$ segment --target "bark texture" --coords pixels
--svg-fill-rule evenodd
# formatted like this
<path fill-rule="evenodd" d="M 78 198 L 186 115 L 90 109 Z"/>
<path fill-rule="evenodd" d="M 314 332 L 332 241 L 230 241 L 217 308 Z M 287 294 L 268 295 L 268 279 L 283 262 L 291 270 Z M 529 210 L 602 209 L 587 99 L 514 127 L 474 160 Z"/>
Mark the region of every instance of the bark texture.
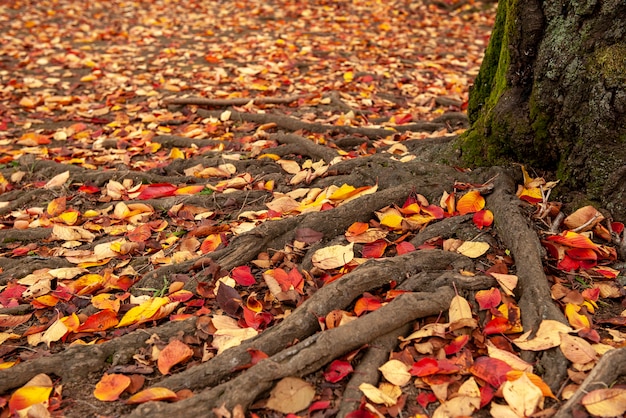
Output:
<path fill-rule="evenodd" d="M 560 192 L 564 195 L 571 190 L 584 192 L 587 199 L 599 202 L 619 220 L 626 219 L 626 22 L 626 2 L 621 0 L 597 1 L 532 0 L 528 1 L 507 0 L 500 2 L 495 26 L 481 69 L 471 93 L 468 112 L 472 128 L 458 142 L 464 162 L 476 165 L 491 165 L 513 160 L 529 164 L 536 168 L 555 170 L 563 185 Z"/>

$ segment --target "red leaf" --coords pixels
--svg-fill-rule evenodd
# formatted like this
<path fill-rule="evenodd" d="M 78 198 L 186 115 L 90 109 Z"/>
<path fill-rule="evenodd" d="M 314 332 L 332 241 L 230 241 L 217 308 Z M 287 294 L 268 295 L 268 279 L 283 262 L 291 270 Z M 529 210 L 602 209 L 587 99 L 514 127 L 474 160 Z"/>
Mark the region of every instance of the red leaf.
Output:
<path fill-rule="evenodd" d="M 419 405 L 420 405 L 424 408 L 426 408 L 429 404 L 437 401 L 437 397 L 431 392 L 420 392 L 417 397 L 416 399 Z"/>
<path fill-rule="evenodd" d="M 77 333 L 82 332 L 96 332 L 103 331 L 116 326 L 119 322 L 117 317 L 117 313 L 111 310 L 107 309 L 96 313 L 88 317 L 83 324 L 80 325 L 76 330 Z"/>
<path fill-rule="evenodd" d="M 407 241 L 404 241 L 396 245 L 396 249 L 397 255 L 402 255 L 416 250 L 416 249 L 413 244 Z"/>
<path fill-rule="evenodd" d="M 231 272 L 231 276 L 236 282 L 238 284 L 242 286 L 248 286 L 256 284 L 256 281 L 254 277 L 251 272 L 251 268 L 248 266 L 240 266 L 235 268 Z"/>
<path fill-rule="evenodd" d="M 90 194 L 98 193 L 100 190 L 97 186 L 91 185 L 83 185 L 79 187 L 78 191 L 81 192 L 85 193 Z"/>
<path fill-rule="evenodd" d="M 580 266 L 580 263 L 567 255 L 565 255 L 562 260 L 558 261 L 557 268 L 561 270 L 566 272 L 573 271 L 577 270 Z"/>
<path fill-rule="evenodd" d="M 621 222 L 612 222 L 611 224 L 611 228 L 615 233 L 620 234 L 624 231 L 624 224 Z"/>
<path fill-rule="evenodd" d="M 334 360 L 328 367 L 324 373 L 325 380 L 331 383 L 336 383 L 340 381 L 354 370 L 349 362 L 341 360 Z"/>
<path fill-rule="evenodd" d="M 475 213 L 473 217 L 473 221 L 477 228 L 482 229 L 485 227 L 491 226 L 493 222 L 493 213 L 489 210 L 484 210 L 484 209 Z"/>
<path fill-rule="evenodd" d="M 444 351 L 446 355 L 451 355 L 457 353 L 466 345 L 469 340 L 469 335 L 461 335 L 457 337 L 452 341 L 452 342 L 444 347 Z"/>
<path fill-rule="evenodd" d="M 433 358 L 426 357 L 413 364 L 413 365 L 409 371 L 411 375 L 420 377 L 427 376 L 435 374 L 439 372 L 439 366 L 437 360 Z"/>
<path fill-rule="evenodd" d="M 496 391 L 494 387 L 490 385 L 484 385 L 479 389 L 480 391 L 481 399 L 480 404 L 480 408 L 482 408 L 488 404 L 490 403 L 494 396 Z"/>
<path fill-rule="evenodd" d="M 266 312 L 256 312 L 252 310 L 246 306 L 243 306 L 244 320 L 247 326 L 256 330 L 258 330 L 262 327 L 269 324 L 272 321 L 273 317 L 270 313 Z"/>
<path fill-rule="evenodd" d="M 314 402 L 309 406 L 308 410 L 309 414 L 315 411 L 320 410 L 328 409 L 331 405 L 331 401 L 327 400 L 321 400 L 319 401 Z"/>
<path fill-rule="evenodd" d="M 133 242 L 144 242 L 150 238 L 152 231 L 150 227 L 146 224 L 142 224 L 137 227 L 131 231 L 127 233 L 128 239 Z"/>
<path fill-rule="evenodd" d="M 144 188 L 138 196 L 137 199 L 144 200 L 169 196 L 173 196 L 177 189 L 177 187 L 169 183 L 158 183 L 156 184 L 151 184 Z"/>
<path fill-rule="evenodd" d="M 379 258 L 383 256 L 384 252 L 388 245 L 386 241 L 382 240 L 377 240 L 377 241 L 364 245 L 362 252 L 362 256 L 365 258 Z"/>
<path fill-rule="evenodd" d="M 479 305 L 480 310 L 486 310 L 497 307 L 501 302 L 501 294 L 498 288 L 492 288 L 491 289 L 478 291 L 475 296 L 475 298 Z"/>
<path fill-rule="evenodd" d="M 483 356 L 477 358 L 474 363 L 470 368 L 470 372 L 475 376 L 487 382 L 495 388 L 497 388 L 507 380 L 506 375 L 513 368 L 503 361 L 489 357 Z"/>
<path fill-rule="evenodd" d="M 547 237 L 547 240 L 556 242 L 570 247 L 577 248 L 582 248 L 597 249 L 597 245 L 592 242 L 587 236 L 571 231 L 565 231 L 559 235 L 555 235 Z"/>
<path fill-rule="evenodd" d="M 507 318 L 503 317 L 495 317 L 486 324 L 483 330 L 483 334 L 486 335 L 498 334 L 505 333 L 513 327 L 510 322 Z"/>
<path fill-rule="evenodd" d="M 444 217 L 444 209 L 439 206 L 433 205 L 429 205 L 425 207 L 422 207 L 422 211 L 436 218 L 437 219 L 443 219 Z"/>
<path fill-rule="evenodd" d="M 359 316 L 366 312 L 373 311 L 378 309 L 383 305 L 379 299 L 371 297 L 362 297 L 356 302 L 354 310 L 355 314 Z"/>

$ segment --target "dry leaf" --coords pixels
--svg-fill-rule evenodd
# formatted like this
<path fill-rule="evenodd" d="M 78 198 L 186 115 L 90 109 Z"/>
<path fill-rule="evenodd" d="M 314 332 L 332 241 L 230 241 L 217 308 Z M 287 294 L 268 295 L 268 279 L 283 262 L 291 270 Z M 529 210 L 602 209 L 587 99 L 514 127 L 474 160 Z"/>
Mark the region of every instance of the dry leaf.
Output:
<path fill-rule="evenodd" d="M 56 187 L 60 187 L 66 183 L 70 176 L 70 171 L 66 171 L 62 173 L 55 176 L 47 182 L 44 186 L 44 188 L 49 189 Z"/>
<path fill-rule="evenodd" d="M 355 243 L 350 243 L 347 245 L 335 245 L 319 249 L 312 255 L 312 262 L 314 266 L 323 269 L 332 269 L 341 267 L 351 261 L 354 257 L 353 247 Z"/>
<path fill-rule="evenodd" d="M 481 256 L 487 252 L 490 248 L 489 243 L 481 242 L 467 241 L 462 244 L 456 250 L 457 252 L 470 258 L 477 258 Z"/>
<path fill-rule="evenodd" d="M 367 383 L 362 383 L 358 387 L 371 402 L 379 404 L 383 404 L 386 406 L 392 406 L 396 404 L 398 399 L 402 393 L 401 389 L 395 385 L 382 383 L 379 388 Z"/>
<path fill-rule="evenodd" d="M 524 417 L 532 415 L 537 409 L 540 403 L 543 399 L 542 391 L 530 380 L 526 374 L 522 374 L 517 380 L 505 382 L 502 387 L 502 392 L 503 396 L 512 410 L 516 412 L 519 416 Z"/>
<path fill-rule="evenodd" d="M 292 377 L 285 377 L 278 382 L 271 392 L 266 405 L 267 408 L 286 414 L 299 412 L 307 408 L 315 397 L 315 389 L 308 383 L 300 378 Z"/>
<path fill-rule="evenodd" d="M 188 346 L 179 340 L 173 340 L 160 352 L 157 363 L 159 371 L 164 375 L 168 374 L 171 368 L 175 365 L 186 361 L 191 358 L 193 354 L 193 350 Z"/>
<path fill-rule="evenodd" d="M 623 416 L 626 412 L 626 389 L 622 388 L 606 388 L 591 391 L 582 398 L 581 403 L 587 410 L 591 414 L 602 417 L 614 417 Z"/>
<path fill-rule="evenodd" d="M 387 381 L 395 385 L 400 386 L 404 386 L 410 381 L 412 377 L 408 370 L 411 368 L 399 360 L 394 359 L 387 362 L 380 366 L 379 369 Z"/>

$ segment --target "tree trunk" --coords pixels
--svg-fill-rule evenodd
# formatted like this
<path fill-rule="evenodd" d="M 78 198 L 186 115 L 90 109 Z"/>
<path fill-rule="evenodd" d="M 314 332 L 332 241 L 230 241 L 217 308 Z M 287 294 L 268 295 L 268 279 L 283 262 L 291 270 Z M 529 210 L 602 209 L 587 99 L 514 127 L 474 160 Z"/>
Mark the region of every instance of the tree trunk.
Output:
<path fill-rule="evenodd" d="M 586 199 L 600 203 L 617 219 L 626 220 L 626 18 L 626 0 L 594 1 L 560 0 L 503 0 L 499 3 L 496 22 L 482 66 L 471 91 L 468 111 L 472 128 L 457 142 L 463 161 L 475 165 L 490 165 L 513 161 L 521 162 L 540 169 L 554 170 L 562 182 L 561 193 L 571 195 L 573 191 L 583 192 Z"/>

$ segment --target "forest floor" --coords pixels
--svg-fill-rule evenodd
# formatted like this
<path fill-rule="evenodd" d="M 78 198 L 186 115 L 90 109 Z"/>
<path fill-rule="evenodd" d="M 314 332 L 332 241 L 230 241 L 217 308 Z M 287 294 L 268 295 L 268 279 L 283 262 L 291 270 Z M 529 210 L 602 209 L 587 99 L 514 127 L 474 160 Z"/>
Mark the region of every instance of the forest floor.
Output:
<path fill-rule="evenodd" d="M 458 166 L 449 143 L 469 127 L 464 109 L 494 22 L 495 4 L 470 1 L 211 1 L 149 0 L 94 2 L 47 0 L 34 3 L 19 0 L 0 4 L 0 416 L 79 417 L 153 416 L 278 417 L 464 416 L 469 415 L 522 416 L 621 415 L 625 411 L 626 331 L 622 224 L 592 207 L 566 209 L 549 197 L 558 185 L 521 166 L 470 170 Z"/>

